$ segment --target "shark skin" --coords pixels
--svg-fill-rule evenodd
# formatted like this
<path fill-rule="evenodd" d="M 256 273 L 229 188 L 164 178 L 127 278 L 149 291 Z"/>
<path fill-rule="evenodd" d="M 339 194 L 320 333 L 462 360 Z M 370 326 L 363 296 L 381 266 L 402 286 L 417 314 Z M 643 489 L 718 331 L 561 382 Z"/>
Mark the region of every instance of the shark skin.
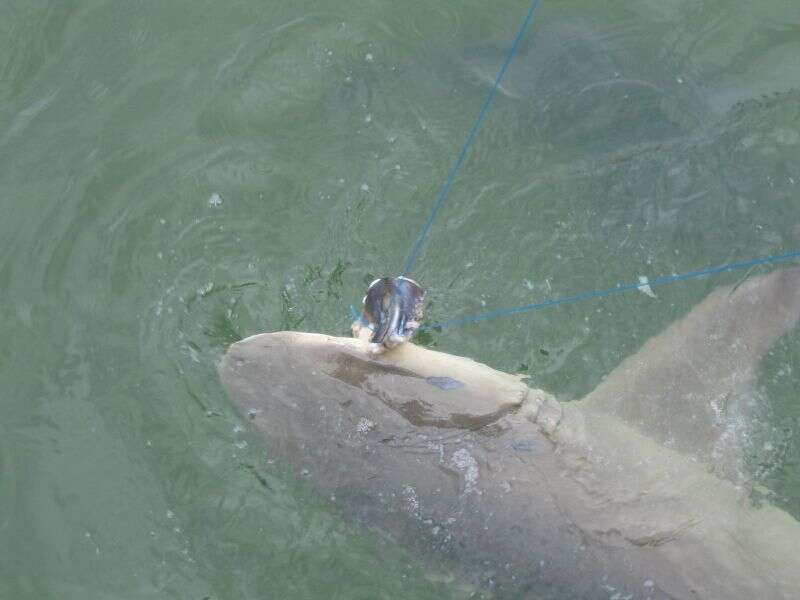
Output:
<path fill-rule="evenodd" d="M 308 478 L 319 493 L 331 497 L 343 514 L 384 534 L 429 560 L 433 567 L 454 570 L 465 581 L 493 592 L 499 598 L 796 598 L 800 592 L 800 522 L 772 505 L 751 506 L 743 487 L 715 468 L 709 449 L 719 443 L 719 414 L 705 406 L 721 395 L 744 395 L 758 361 L 776 339 L 794 327 L 800 315 L 800 268 L 754 277 L 736 288 L 721 287 L 623 363 L 584 400 L 562 403 L 546 392 L 528 387 L 518 378 L 472 360 L 405 344 L 381 356 L 371 355 L 364 341 L 311 333 L 281 332 L 256 335 L 231 346 L 219 369 L 230 398 L 276 458 Z M 730 402 L 725 419 L 744 419 L 742 402 Z M 678 435 L 679 443 L 665 445 L 660 435 L 665 425 Z M 692 403 L 697 405 L 695 419 L 708 422 L 683 429 Z M 636 405 L 637 398 L 652 408 L 652 413 Z M 682 376 L 693 365 L 695 375 Z"/>
<path fill-rule="evenodd" d="M 748 430 L 748 402 L 752 398 L 758 364 L 778 338 L 795 327 L 800 317 L 800 268 L 772 271 L 767 275 L 747 280 L 737 287 L 723 287 L 714 291 L 687 315 L 644 344 L 640 350 L 626 359 L 584 399 L 583 406 L 589 411 L 596 411 L 615 416 L 663 443 L 700 458 L 729 478 L 736 479 L 741 476 L 740 451 Z"/>

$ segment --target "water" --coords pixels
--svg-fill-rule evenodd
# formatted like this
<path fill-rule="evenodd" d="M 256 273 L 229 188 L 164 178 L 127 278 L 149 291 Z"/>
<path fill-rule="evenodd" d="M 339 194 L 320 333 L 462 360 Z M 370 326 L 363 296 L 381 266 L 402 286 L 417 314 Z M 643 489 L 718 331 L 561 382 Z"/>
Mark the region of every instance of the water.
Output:
<path fill-rule="evenodd" d="M 378 535 L 342 521 L 333 505 L 270 461 L 233 412 L 217 380 L 215 365 L 228 343 L 254 332 L 289 328 L 345 334 L 349 326 L 348 306 L 375 276 L 399 270 L 526 9 L 526 2 L 259 2 L 64 0 L 6 0 L 0 6 L 0 531 L 0 598 L 457 598 L 471 593 Z M 575 2 L 544 3 L 412 275 L 430 289 L 428 315 L 434 321 L 456 316 L 800 247 L 800 5 L 792 0 Z M 536 384 L 569 399 L 583 395 L 626 356 L 719 284 L 737 281 L 742 273 L 655 289 L 658 299 L 637 293 L 434 333 L 424 342 L 511 371 L 526 370 Z M 795 332 L 779 342 L 763 366 L 755 401 L 756 427 L 748 454 L 754 475 L 772 501 L 800 517 L 800 410 L 797 397 L 800 338 Z"/>

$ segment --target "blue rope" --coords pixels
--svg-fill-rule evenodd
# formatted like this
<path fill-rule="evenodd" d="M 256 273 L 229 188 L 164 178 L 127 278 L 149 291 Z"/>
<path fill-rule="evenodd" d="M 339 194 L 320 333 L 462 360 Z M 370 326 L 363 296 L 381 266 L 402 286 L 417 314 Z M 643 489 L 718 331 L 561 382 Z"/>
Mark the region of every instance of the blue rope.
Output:
<path fill-rule="evenodd" d="M 407 275 L 411 270 L 417 258 L 418 253 L 428 234 L 434 220 L 444 203 L 451 187 L 482 124 L 490 108 L 505 73 L 516 53 L 527 29 L 532 21 L 540 0 L 533 0 L 526 16 L 513 42 L 490 90 L 486 98 L 459 154 L 440 192 L 428 218 L 413 245 L 404 265 L 401 275 Z"/>
<path fill-rule="evenodd" d="M 736 262 L 681 274 L 660 277 L 646 283 L 640 282 L 617 285 L 611 288 L 589 291 L 574 295 L 508 308 L 504 308 L 447 320 L 421 326 L 420 330 L 439 329 L 558 306 L 604 297 L 642 288 L 645 285 L 656 287 L 687 280 L 709 276 L 726 272 L 749 269 L 759 265 L 784 261 L 800 258 L 800 249 L 783 254 L 772 255 L 747 261 Z M 433 207 L 405 262 L 401 275 L 407 275 L 410 271 L 437 215 L 446 201 L 450 189 L 466 158 L 467 153 L 474 141 L 495 97 L 502 79 L 515 55 L 524 36 L 532 21 L 541 0 L 533 0 L 491 88 L 448 176 L 438 195 Z M 351 316 L 355 319 L 362 318 L 360 313 L 354 306 L 350 305 Z"/>
<path fill-rule="evenodd" d="M 609 296 L 641 288 L 645 285 L 652 287 L 661 286 L 681 281 L 709 276 L 727 272 L 749 269 L 759 265 L 784 261 L 800 258 L 800 249 L 788 253 L 772 255 L 751 260 L 726 264 L 686 273 L 659 277 L 645 284 L 641 282 L 624 284 L 619 284 L 614 287 L 606 289 L 589 291 L 574 295 L 508 308 L 503 308 L 481 313 L 447 320 L 422 326 L 419 330 L 426 330 L 437 329 L 488 320 L 495 318 L 553 307 L 560 305 L 571 304 L 591 299 Z"/>

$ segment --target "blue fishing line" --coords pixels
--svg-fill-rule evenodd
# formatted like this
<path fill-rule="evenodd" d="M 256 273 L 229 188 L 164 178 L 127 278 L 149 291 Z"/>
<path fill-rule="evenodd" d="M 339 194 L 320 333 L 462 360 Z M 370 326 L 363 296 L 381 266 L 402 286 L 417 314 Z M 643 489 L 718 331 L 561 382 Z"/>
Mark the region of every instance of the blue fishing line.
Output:
<path fill-rule="evenodd" d="M 452 168 L 438 195 L 437 199 L 410 252 L 404 264 L 401 275 L 407 275 L 413 266 L 435 218 L 447 199 L 450 188 L 463 164 L 469 149 L 473 143 L 495 97 L 502 79 L 508 67 L 513 59 L 538 7 L 540 0 L 533 0 L 525 17 L 490 90 Z"/>
<path fill-rule="evenodd" d="M 611 288 L 589 291 L 574 295 L 508 308 L 504 308 L 447 320 L 422 326 L 420 330 L 440 329 L 465 324 L 489 320 L 495 318 L 539 310 L 561 305 L 577 303 L 586 300 L 608 296 L 642 288 L 646 285 L 651 287 L 661 286 L 681 281 L 709 276 L 727 272 L 749 269 L 755 266 L 800 258 L 800 250 L 795 250 L 787 253 L 772 255 L 751 260 L 731 263 L 685 273 L 659 277 L 646 283 L 641 282 L 622 284 L 618 284 Z"/>
<path fill-rule="evenodd" d="M 611 288 L 588 291 L 579 294 L 508 308 L 503 308 L 420 326 L 420 330 L 439 329 L 559 306 L 612 295 L 643 288 L 646 284 L 653 288 L 677 282 L 728 272 L 748 269 L 759 265 L 779 262 L 800 258 L 800 249 L 789 253 L 772 255 L 747 261 L 726 264 L 686 273 L 659 277 L 646 283 L 638 282 L 617 285 Z M 533 0 L 491 88 L 448 176 L 437 197 L 436 201 L 405 262 L 401 275 L 407 275 L 410 271 L 437 215 L 446 201 L 449 191 L 490 108 L 503 77 L 515 55 L 524 36 L 532 21 L 541 0 Z M 349 305 L 351 316 L 355 319 L 363 319 L 362 315 L 354 306 Z"/>

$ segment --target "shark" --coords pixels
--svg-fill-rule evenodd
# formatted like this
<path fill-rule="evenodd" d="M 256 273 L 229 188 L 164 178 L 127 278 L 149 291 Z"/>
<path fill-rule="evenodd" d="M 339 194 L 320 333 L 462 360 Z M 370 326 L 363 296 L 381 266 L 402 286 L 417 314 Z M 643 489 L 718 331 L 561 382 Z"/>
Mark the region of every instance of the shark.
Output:
<path fill-rule="evenodd" d="M 218 369 L 229 398 L 275 458 L 306 479 L 349 518 L 391 538 L 428 562 L 499 598 L 574 598 L 627 600 L 651 598 L 797 598 L 800 593 L 800 521 L 769 502 L 753 503 L 738 465 L 749 419 L 748 406 L 759 362 L 779 338 L 795 329 L 800 315 L 800 266 L 748 278 L 738 285 L 719 287 L 626 359 L 583 399 L 566 402 L 528 384 L 521 376 L 500 372 L 476 361 L 408 343 L 376 356 L 363 340 L 292 331 L 257 334 L 230 346 Z"/>

